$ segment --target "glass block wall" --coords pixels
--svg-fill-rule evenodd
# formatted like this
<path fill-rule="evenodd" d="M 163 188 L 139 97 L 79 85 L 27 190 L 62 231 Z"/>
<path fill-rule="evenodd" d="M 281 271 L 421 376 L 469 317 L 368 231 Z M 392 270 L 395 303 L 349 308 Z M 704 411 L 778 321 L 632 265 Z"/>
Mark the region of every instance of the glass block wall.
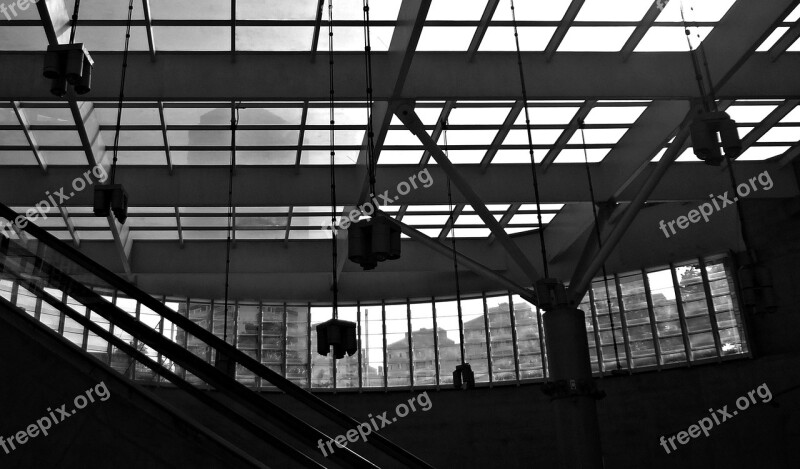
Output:
<path fill-rule="evenodd" d="M 426 300 L 398 300 L 340 306 L 338 317 L 358 324 L 359 353 L 339 360 L 317 354 L 316 325 L 333 317 L 330 305 L 242 301 L 228 306 L 227 316 L 222 301 L 188 298 L 161 298 L 166 305 L 302 387 L 317 389 L 382 389 L 394 387 L 449 385 L 462 354 L 474 370 L 477 383 L 510 383 L 545 379 L 547 366 L 541 311 L 515 294 L 493 292 L 462 298 L 460 316 L 457 302 L 452 298 L 433 298 Z M 739 357 L 749 353 L 743 321 L 738 308 L 732 272 L 726 257 L 714 257 L 595 279 L 580 308 L 585 314 L 593 371 L 601 375 L 617 369 L 635 371 Z M 0 279 L 0 295 L 12 301 L 58 333 L 127 376 L 147 383 L 158 379 L 151 371 L 57 312 L 16 283 Z M 115 292 L 103 292 L 103 297 L 205 360 L 213 363 L 212 351 L 200 341 L 133 300 L 117 296 Z M 153 350 L 98 317 L 94 319 L 111 332 L 190 381 L 200 383 L 196 377 L 169 362 Z M 236 378 L 250 387 L 267 390 L 273 388 L 244 367 L 237 367 Z M 49 291 L 83 314 L 94 314 L 61 292 Z"/>

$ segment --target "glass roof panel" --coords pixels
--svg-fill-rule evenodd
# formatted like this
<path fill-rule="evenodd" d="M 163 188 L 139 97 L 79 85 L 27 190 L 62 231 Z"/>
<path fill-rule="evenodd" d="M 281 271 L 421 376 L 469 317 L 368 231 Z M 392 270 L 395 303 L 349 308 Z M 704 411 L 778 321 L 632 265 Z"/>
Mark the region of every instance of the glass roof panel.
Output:
<path fill-rule="evenodd" d="M 599 106 L 592 109 L 585 120 L 585 124 L 589 125 L 598 124 L 613 124 L 630 125 L 636 122 L 641 115 L 647 108 L 646 106 L 619 106 L 615 107 L 605 106 Z"/>
<path fill-rule="evenodd" d="M 779 122 L 783 123 L 800 123 L 800 107 L 796 107 Z"/>
<path fill-rule="evenodd" d="M 236 159 L 237 165 L 293 165 L 296 161 L 296 151 L 292 150 L 286 151 L 264 151 L 260 152 L 254 151 L 245 151 L 237 150 Z"/>
<path fill-rule="evenodd" d="M 417 48 L 418 51 L 465 51 L 467 50 L 474 35 L 476 28 L 472 26 L 425 26 L 420 37 Z"/>
<path fill-rule="evenodd" d="M 392 165 L 403 164 L 418 164 L 423 154 L 423 150 L 382 150 L 377 162 L 380 164 Z"/>
<path fill-rule="evenodd" d="M 13 26 L 2 26 L 0 29 L 0 50 L 11 51 L 41 51 L 46 50 L 48 43 L 45 35 L 43 34 L 41 26 Z M 5 21 L 4 17 L 0 17 L 0 20 Z"/>
<path fill-rule="evenodd" d="M 397 20 L 402 0 L 379 0 L 370 3 L 370 21 L 392 21 Z M 334 3 L 334 21 L 347 20 L 363 20 L 363 4 L 362 0 L 336 0 Z M 327 4 L 323 13 L 323 19 L 327 19 Z"/>
<path fill-rule="evenodd" d="M 795 143 L 800 141 L 800 127 L 773 127 L 757 142 L 762 143 Z"/>
<path fill-rule="evenodd" d="M 334 131 L 334 142 L 336 146 L 360 146 L 363 142 L 365 135 L 365 130 L 337 130 Z M 330 130 L 306 130 L 304 134 L 304 145 L 330 145 Z M 257 133 L 263 133 L 262 130 Z"/>
<path fill-rule="evenodd" d="M 470 225 L 484 225 L 483 221 L 479 215 L 465 215 L 461 214 L 456 220 L 455 226 Z M 502 218 L 502 214 L 493 214 L 494 218 L 498 221 Z"/>
<path fill-rule="evenodd" d="M 157 45 L 160 50 L 173 51 L 229 51 L 231 48 L 230 27 L 226 26 L 206 26 L 202 27 L 176 26 L 159 26 L 154 28 L 154 35 L 157 39 Z"/>
<path fill-rule="evenodd" d="M 558 49 L 559 52 L 617 52 L 621 50 L 623 46 L 634 30 L 634 27 L 612 26 L 583 27 L 579 26 L 573 26 L 568 31 Z"/>
<path fill-rule="evenodd" d="M 562 20 L 572 0 L 549 0 L 547 1 L 521 1 L 515 2 L 515 14 L 518 21 L 558 21 Z M 503 2 L 496 9 L 493 17 L 493 21 L 510 21 L 512 17 L 509 3 Z"/>
<path fill-rule="evenodd" d="M 509 114 L 510 109 L 506 107 L 457 107 L 450 112 L 448 119 L 449 126 L 462 125 L 495 125 L 500 126 Z"/>
<path fill-rule="evenodd" d="M 13 165 L 39 165 L 31 151 L 0 151 L 0 165 L 4 166 Z M 2 150 L 2 146 L 0 146 L 0 150 Z"/>
<path fill-rule="evenodd" d="M 467 21 L 475 21 L 480 20 L 487 3 L 487 0 L 432 0 L 430 8 L 426 19 L 429 21 L 439 20 L 452 21 L 466 20 Z"/>
<path fill-rule="evenodd" d="M 313 26 L 272 26 L 268 27 L 260 26 L 256 27 L 250 26 L 236 26 L 236 49 L 243 51 L 307 51 L 311 48 L 313 36 Z M 226 50 L 230 47 L 228 38 L 224 44 Z"/>
<path fill-rule="evenodd" d="M 585 139 L 587 145 L 614 145 L 627 133 L 628 129 L 624 128 L 620 128 L 618 129 L 585 129 L 583 132 Z M 583 145 L 583 138 L 579 129 L 573 136 L 568 143 L 570 145 Z"/>
<path fill-rule="evenodd" d="M 250 107 L 246 104 L 243 104 L 238 111 L 239 118 L 238 125 L 300 125 L 301 121 L 302 109 L 299 107 L 273 107 L 269 108 L 263 107 Z"/>
<path fill-rule="evenodd" d="M 569 124 L 579 109 L 578 107 L 537 107 L 529 106 L 529 114 L 532 125 L 564 125 Z M 525 113 L 523 109 L 514 125 L 525 125 Z"/>
<path fill-rule="evenodd" d="M 457 238 L 485 238 L 491 235 L 491 230 L 488 228 L 461 228 L 450 231 L 447 236 L 449 238 L 454 236 Z"/>
<path fill-rule="evenodd" d="M 587 155 L 589 163 L 601 163 L 611 150 L 610 148 L 606 149 L 587 149 L 585 156 L 583 149 L 565 149 L 560 152 L 554 163 L 585 163 Z"/>
<path fill-rule="evenodd" d="M 230 2 L 214 0 L 150 0 L 150 5 L 152 18 L 156 20 L 165 19 L 188 20 L 197 20 L 201 19 L 216 20 L 220 20 L 231 19 L 231 7 Z"/>
<path fill-rule="evenodd" d="M 334 26 L 334 51 L 364 51 L 364 28 L 359 26 Z M 394 31 L 394 27 L 384 26 L 377 26 L 371 25 L 370 30 L 371 47 L 373 51 L 388 51 L 390 44 L 392 35 Z M 329 50 L 327 30 L 319 35 L 318 47 L 318 51 L 325 52 Z M 309 36 L 308 45 L 312 42 Z"/>
<path fill-rule="evenodd" d="M 499 149 L 492 160 L 492 164 L 530 164 L 531 159 L 530 158 L 529 150 L 523 149 Z M 536 163 L 541 163 L 548 151 L 540 150 L 534 151 L 534 159 Z"/>
<path fill-rule="evenodd" d="M 367 120 L 367 112 L 366 107 L 334 107 L 334 115 L 335 125 L 362 125 L 366 128 Z M 329 125 L 330 119 L 329 115 L 330 111 L 330 107 L 311 107 L 308 109 L 306 125 Z"/>
<path fill-rule="evenodd" d="M 174 165 L 230 165 L 231 156 L 229 151 L 178 151 L 172 150 L 171 155 L 172 161 Z"/>
<path fill-rule="evenodd" d="M 454 164 L 479 164 L 485 155 L 486 150 L 473 150 L 449 150 L 448 155 L 450 161 Z M 435 160 L 431 159 L 430 164 L 436 164 Z"/>
<path fill-rule="evenodd" d="M 165 105 L 164 115 L 167 126 L 184 125 L 211 125 L 230 126 L 231 115 L 231 111 L 229 107 L 213 108 L 187 107 L 181 107 L 173 105 Z M 124 122 L 126 112 L 124 109 L 123 114 L 123 122 Z M 154 110 L 156 118 L 158 114 L 157 110 Z"/>
<path fill-rule="evenodd" d="M 24 102 L 20 109 L 30 125 L 74 125 L 74 120 L 69 109 L 65 108 L 53 108 L 25 107 Z M 14 120 L 14 124 L 18 123 L 12 109 L 8 109 Z M 4 122 L 6 119 L 0 117 L 0 122 Z"/>
<path fill-rule="evenodd" d="M 0 125 L 8 125 L 19 126 L 20 124 L 18 119 L 14 110 L 9 107 L 0 107 Z M 31 116 L 23 108 L 23 112 L 30 122 Z"/>
<path fill-rule="evenodd" d="M 295 146 L 299 138 L 299 130 L 290 130 L 237 130 L 236 135 L 236 141 L 237 147 L 256 146 Z M 224 133 L 229 136 L 229 132 Z"/>
<path fill-rule="evenodd" d="M 384 144 L 388 146 L 396 145 L 403 146 L 421 146 L 420 140 L 412 133 L 406 129 L 392 129 L 387 132 Z"/>
<path fill-rule="evenodd" d="M 687 22 L 719 22 L 737 0 L 685 0 L 683 1 L 675 0 L 669 2 L 657 19 L 656 22 L 681 22 L 681 7 L 683 4 L 684 15 Z"/>
<path fill-rule="evenodd" d="M 419 107 L 415 108 L 415 112 L 425 126 L 432 126 L 436 125 L 440 115 L 441 115 L 441 108 Z M 390 125 L 395 126 L 401 126 L 405 129 L 404 125 L 395 114 Z M 366 116 L 361 121 L 366 122 Z"/>
<path fill-rule="evenodd" d="M 746 123 L 761 123 L 771 112 L 775 110 L 776 106 L 762 105 L 734 105 L 727 108 L 725 112 L 727 112 L 729 116 L 739 124 Z"/>
<path fill-rule="evenodd" d="M 126 28 L 124 23 L 119 26 L 78 26 L 76 33 L 76 42 L 80 42 L 85 43 L 87 49 L 92 52 L 101 51 L 124 51 Z M 129 47 L 130 51 L 144 51 L 149 50 L 147 41 L 146 30 L 143 26 L 132 26 Z M 159 47 L 161 47 L 161 42 L 159 42 Z"/>
<path fill-rule="evenodd" d="M 283 0 L 237 0 L 236 11 L 237 9 L 237 19 L 260 20 L 314 20 L 316 16 L 317 0 L 294 0 L 290 2 Z"/>
<path fill-rule="evenodd" d="M 757 52 L 766 52 L 770 50 L 770 48 L 790 29 L 787 27 L 779 27 L 774 30 L 766 40 L 757 48 Z"/>
<path fill-rule="evenodd" d="M 485 34 L 478 51 L 516 51 L 516 44 L 512 27 L 504 26 L 490 26 Z M 551 39 L 557 27 L 519 27 L 520 50 L 525 51 L 544 51 Z"/>
<path fill-rule="evenodd" d="M 230 146 L 231 140 L 231 131 L 213 130 L 215 131 L 206 130 L 200 131 L 168 130 L 168 138 L 171 145 L 176 146 Z M 288 143 L 275 143 L 275 145 L 288 144 L 286 145 L 296 144 L 296 138 L 295 141 Z"/>
<path fill-rule="evenodd" d="M 515 214 L 509 222 L 509 225 L 538 225 L 539 221 L 539 214 L 529 213 Z M 541 215 L 542 223 L 544 224 L 548 224 L 554 219 L 557 214 L 553 213 L 544 213 Z"/>
<path fill-rule="evenodd" d="M 605 22 L 612 21 L 640 21 L 653 3 L 649 1 L 637 0 L 614 0 L 613 5 L 610 5 L 608 0 L 586 0 L 576 18 L 576 21 L 601 21 Z"/>
<path fill-rule="evenodd" d="M 126 103 L 123 107 L 122 117 L 121 121 L 122 125 L 160 125 L 160 118 L 158 109 L 149 107 L 145 108 L 141 107 L 131 107 Z M 116 126 L 118 110 L 116 104 L 111 107 L 95 105 L 95 115 L 100 125 L 109 126 Z M 65 111 L 69 112 L 66 108 Z"/>
<path fill-rule="evenodd" d="M 532 135 L 532 140 L 534 145 L 554 145 L 556 142 L 563 132 L 561 129 L 533 129 L 531 133 Z M 503 145 L 529 145 L 527 129 L 511 129 L 503 143 Z M 528 157 L 528 163 L 531 161 Z"/>
<path fill-rule="evenodd" d="M 403 222 L 409 225 L 440 226 L 447 222 L 449 215 L 412 215 L 406 214 L 403 218 Z"/>
<path fill-rule="evenodd" d="M 0 146 L 28 146 L 29 144 L 26 138 L 23 130 L 0 130 Z"/>
<path fill-rule="evenodd" d="M 446 136 L 448 145 L 483 145 L 487 146 L 491 144 L 498 131 L 493 129 L 494 130 L 449 130 L 445 133 L 444 131 L 438 140 L 438 144 L 444 146 L 445 136 Z"/>
<path fill-rule="evenodd" d="M 304 150 L 301 155 L 301 164 L 318 165 L 330 165 L 330 154 L 329 150 Z M 342 150 L 340 149 L 335 152 L 334 164 L 339 165 L 351 165 L 357 162 L 359 151 L 357 150 Z"/>
<path fill-rule="evenodd" d="M 795 22 L 799 20 L 800 20 L 800 6 L 797 6 L 787 17 L 784 21 L 785 22 Z"/>
<path fill-rule="evenodd" d="M 742 154 L 736 161 L 763 161 L 783 154 L 791 148 L 790 146 L 754 146 L 742 153 Z"/>
<path fill-rule="evenodd" d="M 561 210 L 564 206 L 564 204 L 540 204 L 541 210 L 544 211 L 556 211 Z M 537 211 L 537 204 L 522 204 L 519 211 Z"/>
<path fill-rule="evenodd" d="M 679 26 L 655 26 L 650 28 L 637 46 L 634 52 L 657 52 L 688 51 L 689 49 L 684 28 Z M 705 39 L 712 30 L 712 27 L 700 27 L 691 29 L 691 37 L 693 48 Z"/>
<path fill-rule="evenodd" d="M 119 135 L 119 146 L 163 146 L 164 143 L 162 131 L 130 131 L 122 130 Z M 104 143 L 110 147 L 114 147 L 115 137 L 115 131 L 101 131 L 101 133 Z M 70 137 L 71 145 L 81 145 L 78 133 L 73 131 L 74 137 Z"/>

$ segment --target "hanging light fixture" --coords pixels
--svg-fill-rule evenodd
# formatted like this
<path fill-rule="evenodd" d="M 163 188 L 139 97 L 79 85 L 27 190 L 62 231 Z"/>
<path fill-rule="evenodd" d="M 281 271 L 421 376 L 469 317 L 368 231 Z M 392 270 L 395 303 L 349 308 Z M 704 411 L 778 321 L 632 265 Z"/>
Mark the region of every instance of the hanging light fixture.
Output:
<path fill-rule="evenodd" d="M 331 240 L 332 248 L 332 261 L 331 265 L 333 281 L 332 289 L 333 293 L 333 318 L 316 326 L 317 336 L 317 351 L 320 355 L 327 356 L 333 347 L 333 355 L 335 359 L 340 359 L 347 355 L 352 356 L 358 350 L 357 333 L 357 325 L 353 322 L 338 319 L 338 277 L 337 273 L 338 261 L 338 245 L 336 223 L 337 213 L 335 167 L 335 136 L 334 127 L 335 123 L 334 78 L 333 18 L 333 1 L 329 0 L 328 10 L 329 20 L 329 79 L 330 157 L 331 202 L 332 234 Z"/>
<path fill-rule="evenodd" d="M 720 166 L 726 157 L 733 160 L 739 157 L 742 151 L 742 146 L 736 123 L 727 113 L 719 110 L 703 41 L 698 37 L 699 43 L 698 47 L 702 55 L 705 77 L 700 65 L 700 60 L 696 49 L 692 47 L 690 38 L 691 34 L 685 17 L 683 3 L 681 2 L 680 9 L 682 21 L 703 106 L 703 109 L 690 125 L 693 150 L 695 156 L 710 166 Z"/>
<path fill-rule="evenodd" d="M 74 8 L 69 44 L 52 44 L 48 46 L 45 56 L 43 71 L 43 77 L 52 80 L 50 93 L 60 98 L 64 97 L 67 92 L 67 85 L 72 85 L 78 95 L 87 94 L 91 89 L 91 78 L 94 62 L 91 56 L 83 43 L 74 43 L 80 6 L 80 0 L 76 0 Z"/>
<path fill-rule="evenodd" d="M 109 183 L 95 186 L 93 213 L 98 217 L 107 217 L 112 213 L 119 223 L 124 224 L 127 218 L 128 196 L 122 184 L 115 184 L 115 180 L 118 157 L 119 140 L 121 128 L 121 123 L 124 100 L 124 95 L 129 47 L 130 34 L 132 22 L 133 0 L 130 0 L 128 10 L 127 26 L 125 40 L 120 87 L 113 156 Z"/>
<path fill-rule="evenodd" d="M 365 219 L 352 223 L 348 229 L 348 259 L 358 264 L 365 270 L 373 270 L 379 262 L 399 259 L 401 254 L 401 233 L 400 228 L 394 225 L 386 214 L 375 207 L 375 212 L 369 219 Z M 370 196 L 375 197 L 376 171 L 377 164 L 374 143 L 374 133 L 372 117 L 374 101 L 373 96 L 372 63 L 370 29 L 369 2 L 364 0 L 363 6 L 364 16 L 364 50 L 367 90 L 367 167 L 369 176 Z"/>

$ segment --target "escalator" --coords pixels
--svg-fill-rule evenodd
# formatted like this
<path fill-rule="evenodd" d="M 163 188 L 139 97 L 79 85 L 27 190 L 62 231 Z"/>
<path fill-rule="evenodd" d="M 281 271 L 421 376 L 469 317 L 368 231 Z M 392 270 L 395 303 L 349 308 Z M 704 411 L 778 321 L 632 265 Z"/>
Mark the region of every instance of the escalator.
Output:
<path fill-rule="evenodd" d="M 224 428 L 204 428 L 208 425 L 192 421 L 200 430 L 220 439 L 222 445 L 251 461 L 229 467 L 246 467 L 250 464 L 262 464 L 266 467 L 329 467 L 362 468 L 393 467 L 432 468 L 428 464 L 375 432 L 367 441 L 349 444 L 326 456 L 319 451 L 318 444 L 357 427 L 358 422 L 160 302 L 33 224 L 27 224 L 23 228 L 15 227 L 0 238 L 0 281 L 13 284 L 42 306 L 32 314 L 16 307 L 7 299 L 0 299 L 3 315 L 18 316 L 13 320 L 25 322 L 28 331 L 38 328 L 42 336 L 52 340 L 56 332 L 62 333 L 62 337 L 55 336 L 64 346 L 71 345 L 62 325 L 51 318 L 62 317 L 82 328 L 96 341 L 107 343 L 115 356 L 139 369 L 149 370 L 161 382 L 167 382 L 196 401 L 204 411 L 217 414 L 227 422 Z M 234 379 L 230 370 L 243 367 L 284 393 L 308 410 L 300 418 Z M 102 294 L 108 291 L 117 291 L 158 315 L 160 328 L 155 328 L 116 306 Z M 165 324 L 211 349 L 219 368 L 162 334 Z M 119 367 L 120 360 L 109 360 L 113 366 L 102 362 L 104 372 L 114 372 L 118 378 L 127 380 L 129 366 Z M 9 226 L 19 215 L 0 203 L 0 222 Z M 175 372 L 180 368 L 193 377 L 191 383 Z M 85 359 L 101 362 L 81 349 Z M 39 314 L 45 309 L 58 315 Z"/>

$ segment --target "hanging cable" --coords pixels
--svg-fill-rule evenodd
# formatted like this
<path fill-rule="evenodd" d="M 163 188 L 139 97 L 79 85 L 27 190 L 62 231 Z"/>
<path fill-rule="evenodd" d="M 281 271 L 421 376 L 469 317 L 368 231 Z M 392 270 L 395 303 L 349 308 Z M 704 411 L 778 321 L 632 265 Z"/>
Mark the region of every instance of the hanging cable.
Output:
<path fill-rule="evenodd" d="M 525 81 L 522 57 L 515 11 L 514 0 L 510 0 L 517 59 L 521 83 L 522 97 L 524 104 L 524 109 L 529 150 L 531 162 L 531 169 L 535 196 L 536 200 L 540 245 L 542 258 L 544 277 L 549 279 L 549 272 L 546 245 L 542 219 L 539 186 L 534 154 L 533 144 L 527 89 Z"/>
<path fill-rule="evenodd" d="M 338 320 L 338 280 L 337 276 L 338 258 L 338 248 L 336 224 L 337 209 L 336 196 L 335 169 L 335 133 L 334 128 L 335 122 L 334 103 L 334 58 L 333 27 L 333 0 L 329 0 L 328 13 L 329 77 L 329 108 L 330 130 L 330 179 L 332 230 L 332 266 L 333 314 L 333 318 Z"/>
<path fill-rule="evenodd" d="M 684 13 L 684 8 L 683 1 L 681 1 L 680 8 L 682 22 L 684 27 L 693 61 L 693 65 L 700 89 L 705 111 L 712 109 L 718 111 L 718 106 L 716 93 L 704 42 L 699 33 L 699 29 L 696 22 L 694 26 L 698 29 L 697 39 L 699 44 L 697 50 L 693 49 L 689 38 L 691 33 Z M 746 230 L 744 210 L 741 204 L 737 202 L 736 207 L 739 220 L 739 227 L 745 250 L 749 252 L 749 238 Z M 732 161 L 728 160 L 728 172 L 733 192 L 737 193 L 737 182 L 733 168 Z M 703 68 L 708 85 L 710 100 L 705 93 L 704 79 L 701 72 L 697 51 L 703 62 Z M 693 11 L 695 8 L 689 8 Z"/>
<path fill-rule="evenodd" d="M 453 261 L 456 290 L 457 312 L 459 327 L 460 349 L 461 361 L 462 365 L 465 364 L 464 333 L 463 330 L 463 317 L 461 301 L 461 296 L 459 272 L 457 258 L 456 234 L 455 221 L 455 209 L 452 201 L 451 182 L 448 176 L 447 184 L 448 202 L 450 217 L 448 222 L 450 226 L 451 245 Z M 449 159 L 449 153 L 447 139 L 447 133 L 448 123 L 446 120 L 442 122 L 443 134 L 444 155 Z"/>
<path fill-rule="evenodd" d="M 232 236 L 232 232 L 234 228 L 233 193 L 233 182 L 235 163 L 235 158 L 234 160 L 236 141 L 236 134 L 239 118 L 239 103 L 234 103 L 234 110 L 231 117 L 232 136 L 231 143 L 231 152 L 229 169 L 228 192 L 227 236 L 226 241 L 226 265 L 225 270 L 224 303 L 223 336 L 223 341 L 227 341 L 228 321 L 229 284 Z"/>
<path fill-rule="evenodd" d="M 76 0 L 75 2 L 72 20 L 70 38 L 69 44 L 74 44 L 76 33 L 78 19 L 80 7 L 80 0 Z"/>
<path fill-rule="evenodd" d="M 704 110 L 709 113 L 712 108 L 705 86 L 703 77 L 700 66 L 697 52 L 691 42 L 691 33 L 685 17 L 683 1 L 681 0 L 680 7 L 680 14 L 691 58 L 696 81 L 697 82 Z M 715 101 L 713 106 L 716 107 Z"/>
<path fill-rule="evenodd" d="M 598 245 L 598 249 L 602 249 L 602 240 L 599 225 L 598 212 L 589 163 L 587 147 L 584 131 L 585 127 L 583 118 L 578 120 L 581 135 L 586 171 L 594 221 L 594 231 Z M 621 367 L 617 342 L 610 290 L 608 284 L 608 277 L 605 262 L 602 262 L 602 272 L 605 289 L 607 307 L 610 323 L 617 372 Z"/>
<path fill-rule="evenodd" d="M 364 38 L 364 49 L 366 81 L 367 109 L 367 160 L 370 194 L 370 199 L 375 196 L 376 191 L 375 187 L 376 181 L 376 165 L 374 139 L 373 114 L 374 107 L 372 65 L 372 56 L 370 26 L 370 9 L 368 0 L 363 0 Z"/>
<path fill-rule="evenodd" d="M 134 0 L 130 0 L 129 2 L 124 51 L 123 58 L 119 97 L 117 119 L 115 131 L 113 158 L 111 167 L 110 182 L 113 185 L 115 181 L 116 170 L 118 158 L 118 152 L 124 96 L 124 91 L 126 79 L 127 63 L 129 51 L 130 34 L 131 30 L 133 8 Z"/>

